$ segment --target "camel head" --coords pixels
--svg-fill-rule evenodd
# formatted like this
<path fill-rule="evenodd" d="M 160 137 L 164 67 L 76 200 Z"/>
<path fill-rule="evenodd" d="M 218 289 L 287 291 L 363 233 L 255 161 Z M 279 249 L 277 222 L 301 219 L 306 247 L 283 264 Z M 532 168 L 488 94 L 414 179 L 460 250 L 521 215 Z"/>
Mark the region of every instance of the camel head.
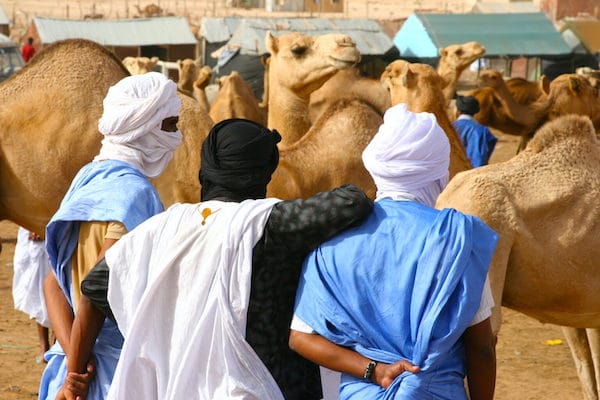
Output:
<path fill-rule="evenodd" d="M 479 75 L 477 83 L 479 87 L 490 87 L 496 89 L 503 85 L 504 81 L 503 72 L 501 71 L 491 69 L 487 69 L 481 71 Z"/>
<path fill-rule="evenodd" d="M 360 54 L 355 44 L 349 36 L 340 34 L 329 34 L 317 36 L 304 35 L 296 32 L 275 37 L 268 31 L 266 37 L 266 44 L 267 50 L 270 54 L 270 65 L 269 84 L 271 88 L 287 88 L 300 97 L 306 98 L 339 70 L 353 66 L 360 61 Z"/>
<path fill-rule="evenodd" d="M 181 60 L 177 60 L 178 71 L 179 77 L 178 82 L 178 86 L 182 87 L 186 87 L 186 85 L 191 85 L 198 77 L 199 73 L 199 69 L 197 64 L 194 60 L 190 59 L 185 59 Z"/>
<path fill-rule="evenodd" d="M 426 64 L 412 63 L 402 60 L 396 60 L 388 65 L 382 75 L 381 80 L 390 90 L 391 104 L 406 103 L 411 111 L 419 112 L 425 109 L 429 109 L 428 105 L 436 103 L 444 100 L 442 89 L 445 85 L 444 81 L 432 67 Z"/>
<path fill-rule="evenodd" d="M 198 71 L 197 77 L 195 81 L 194 82 L 194 87 L 198 88 L 199 89 L 205 89 L 206 87 L 209 83 L 212 76 L 212 70 L 210 66 L 205 65 L 201 67 Z"/>
<path fill-rule="evenodd" d="M 600 100 L 597 89 L 593 87 L 589 80 L 585 77 L 577 74 L 563 74 L 554 79 L 549 86 L 549 95 L 548 93 L 549 107 L 548 118 L 552 120 L 567 114 L 588 115 L 597 127 L 600 122 Z"/>
<path fill-rule="evenodd" d="M 139 74 L 143 74 L 152 71 L 160 59 L 157 57 L 147 58 L 149 57 L 125 57 L 122 61 L 123 64 L 132 75 Z"/>
<path fill-rule="evenodd" d="M 461 72 L 474 62 L 476 60 L 482 57 L 485 53 L 485 47 L 480 44 L 480 43 L 472 41 L 467 43 L 450 45 L 444 48 L 439 48 L 440 59 L 439 63 L 444 64 L 446 68 L 453 69 L 456 71 Z"/>

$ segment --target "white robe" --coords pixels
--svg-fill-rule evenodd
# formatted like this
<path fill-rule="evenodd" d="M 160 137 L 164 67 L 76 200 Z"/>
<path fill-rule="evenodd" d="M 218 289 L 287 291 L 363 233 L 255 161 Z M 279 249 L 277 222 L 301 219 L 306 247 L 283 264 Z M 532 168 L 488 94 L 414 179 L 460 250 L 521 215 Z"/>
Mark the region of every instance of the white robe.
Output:
<path fill-rule="evenodd" d="M 182 399 L 283 399 L 281 392 L 269 372 L 244 338 L 249 297 L 253 247 L 262 235 L 270 211 L 277 199 L 230 203 L 212 201 L 196 204 L 176 204 L 163 213 L 151 218 L 116 243 L 105 255 L 110 271 L 108 300 L 125 340 L 108 399 Z M 210 208 L 211 214 L 205 218 L 202 212 Z"/>
<path fill-rule="evenodd" d="M 26 313 L 38 323 L 46 327 L 50 327 L 50 323 L 45 304 L 43 292 L 43 283 L 51 268 L 49 258 L 46 250 L 44 241 L 33 241 L 28 239 L 29 231 L 21 227 L 18 231 L 13 261 L 14 272 L 13 277 L 12 292 L 15 309 Z"/>

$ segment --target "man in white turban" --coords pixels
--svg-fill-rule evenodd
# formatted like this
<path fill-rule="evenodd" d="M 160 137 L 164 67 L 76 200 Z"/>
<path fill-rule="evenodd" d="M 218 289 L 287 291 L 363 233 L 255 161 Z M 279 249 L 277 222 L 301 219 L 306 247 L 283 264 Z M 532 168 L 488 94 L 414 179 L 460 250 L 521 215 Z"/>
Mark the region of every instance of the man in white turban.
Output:
<path fill-rule="evenodd" d="M 372 213 L 362 225 L 344 232 L 321 245 L 307 257 L 300 279 L 289 345 L 308 359 L 342 373 L 339 388 L 339 399 L 430 399 L 467 400 L 463 379 L 467 376 L 471 400 L 492 400 L 494 391 L 495 375 L 494 339 L 489 319 L 493 303 L 486 276 L 498 236 L 479 219 L 450 209 L 437 210 L 432 207 L 448 180 L 449 143 L 433 114 L 408 112 L 405 104 L 399 104 L 386 111 L 383 124 L 363 153 L 363 160 L 377 187 L 377 198 Z"/>
<path fill-rule="evenodd" d="M 73 399 L 78 396 L 92 400 L 105 398 L 113 376 L 123 341 L 122 336 L 115 324 L 100 314 L 79 313 L 81 296 L 80 283 L 94 265 L 119 238 L 145 220 L 164 210 L 158 194 L 148 179 L 160 175 L 172 157 L 173 152 L 182 140 L 176 125 L 181 104 L 175 83 L 159 73 L 151 73 L 126 77 L 110 88 L 103 102 L 104 111 L 97 127 L 104 137 L 100 153 L 76 175 L 58 210 L 46 228 L 46 246 L 52 267 L 44 286 L 48 311 L 57 342 L 45 355 L 48 364 L 42 376 L 39 393 L 39 399 Z M 97 326 L 98 333 L 90 357 L 79 365 L 74 354 L 80 350 L 70 345 L 74 338 L 83 334 L 73 321 L 83 318 L 88 319 Z"/>

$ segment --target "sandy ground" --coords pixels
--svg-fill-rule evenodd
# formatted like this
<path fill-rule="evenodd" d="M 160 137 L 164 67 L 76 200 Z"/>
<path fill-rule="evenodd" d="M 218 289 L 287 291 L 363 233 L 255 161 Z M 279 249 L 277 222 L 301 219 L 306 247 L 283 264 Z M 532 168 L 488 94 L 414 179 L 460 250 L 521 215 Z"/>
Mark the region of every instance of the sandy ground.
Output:
<path fill-rule="evenodd" d="M 549 346 L 545 341 L 564 338 L 559 327 L 540 323 L 512 310 L 505 309 L 504 324 L 500 333 L 497 352 L 498 368 L 496 400 L 543 400 L 547 399 L 566 400 L 582 399 L 582 394 L 567 344 Z M 13 270 L 12 263 L 17 226 L 10 222 L 4 220 L 0 225 L 0 236 L 3 240 L 3 250 L 0 256 L 0 400 L 36 399 L 39 379 L 43 366 L 35 363 L 38 352 L 37 336 L 34 322 L 24 314 L 13 309 L 11 287 Z M 503 160 L 513 155 L 517 144 L 516 138 L 504 135 L 500 137 L 497 150 L 492 157 L 492 162 Z"/>

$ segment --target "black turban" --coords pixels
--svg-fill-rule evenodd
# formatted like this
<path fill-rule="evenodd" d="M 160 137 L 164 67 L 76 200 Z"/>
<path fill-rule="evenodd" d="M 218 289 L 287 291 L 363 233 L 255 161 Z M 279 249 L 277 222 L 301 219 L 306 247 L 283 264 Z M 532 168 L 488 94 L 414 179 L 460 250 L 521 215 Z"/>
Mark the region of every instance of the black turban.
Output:
<path fill-rule="evenodd" d="M 212 199 L 219 198 L 237 201 L 262 198 L 266 197 L 266 187 L 270 180 L 272 174 L 278 165 L 279 155 L 277 144 L 282 138 L 276 130 L 270 130 L 260 124 L 244 119 L 227 119 L 216 124 L 209 133 L 202 146 L 201 155 L 201 164 L 199 177 L 201 185 L 201 200 L 206 201 Z"/>
<path fill-rule="evenodd" d="M 456 99 L 456 106 L 459 111 L 464 114 L 473 115 L 479 112 L 480 108 L 478 100 L 474 97 L 470 96 L 462 96 L 458 95 Z"/>

